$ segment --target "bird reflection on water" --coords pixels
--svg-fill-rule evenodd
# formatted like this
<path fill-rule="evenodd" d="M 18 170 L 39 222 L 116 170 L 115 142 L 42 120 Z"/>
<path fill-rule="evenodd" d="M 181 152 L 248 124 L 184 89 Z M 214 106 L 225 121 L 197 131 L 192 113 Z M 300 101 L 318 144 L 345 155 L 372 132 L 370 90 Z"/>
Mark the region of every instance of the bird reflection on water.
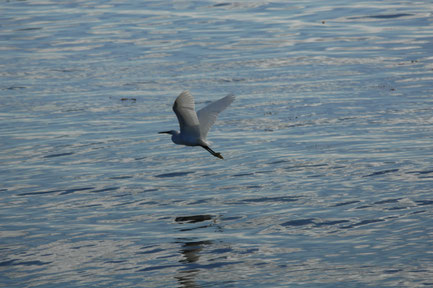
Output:
<path fill-rule="evenodd" d="M 197 241 L 192 241 L 185 239 L 178 239 L 177 243 L 181 243 L 182 245 L 180 252 L 183 257 L 179 262 L 185 265 L 185 269 L 181 269 L 175 277 L 179 283 L 181 288 L 198 288 L 203 286 L 197 284 L 195 280 L 200 272 L 200 268 L 194 265 L 194 263 L 197 263 L 200 257 L 200 253 L 206 245 L 207 246 L 212 245 L 213 242 L 209 240 Z M 186 223 L 196 223 L 210 220 L 214 217 L 210 215 L 195 215 L 191 216 L 184 216 L 176 217 L 175 221 L 181 224 Z"/>

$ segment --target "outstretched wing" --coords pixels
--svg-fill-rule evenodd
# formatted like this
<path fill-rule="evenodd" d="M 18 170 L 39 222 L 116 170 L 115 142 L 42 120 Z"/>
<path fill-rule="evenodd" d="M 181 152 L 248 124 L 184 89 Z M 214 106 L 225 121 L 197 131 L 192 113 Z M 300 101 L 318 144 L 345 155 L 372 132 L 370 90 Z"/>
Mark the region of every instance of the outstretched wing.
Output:
<path fill-rule="evenodd" d="M 199 110 L 197 114 L 200 125 L 200 133 L 202 138 L 205 139 L 209 130 L 215 122 L 219 113 L 225 109 L 235 100 L 235 96 L 231 94 L 212 103 Z"/>
<path fill-rule="evenodd" d="M 177 116 L 180 128 L 180 132 L 186 136 L 191 136 L 200 137 L 200 129 L 199 127 L 200 123 L 196 114 L 194 100 L 192 96 L 189 91 L 184 91 L 177 97 L 175 101 L 173 106 L 173 110 Z"/>

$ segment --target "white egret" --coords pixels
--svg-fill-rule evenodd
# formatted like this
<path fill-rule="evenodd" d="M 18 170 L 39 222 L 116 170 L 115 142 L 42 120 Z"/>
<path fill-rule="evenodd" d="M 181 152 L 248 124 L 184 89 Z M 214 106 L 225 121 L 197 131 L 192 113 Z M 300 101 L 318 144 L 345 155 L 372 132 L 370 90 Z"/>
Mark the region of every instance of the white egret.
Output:
<path fill-rule="evenodd" d="M 158 132 L 161 133 L 172 134 L 171 138 L 174 143 L 179 145 L 194 146 L 201 146 L 214 156 L 221 159 L 224 159 L 222 155 L 212 150 L 206 141 L 206 137 L 211 127 L 215 122 L 218 114 L 228 107 L 233 102 L 235 98 L 233 95 L 229 95 L 214 102 L 213 102 L 196 112 L 195 109 L 194 99 L 189 91 L 184 91 L 176 99 L 173 106 L 173 110 L 177 116 L 180 128 L 180 132 L 174 130 Z"/>

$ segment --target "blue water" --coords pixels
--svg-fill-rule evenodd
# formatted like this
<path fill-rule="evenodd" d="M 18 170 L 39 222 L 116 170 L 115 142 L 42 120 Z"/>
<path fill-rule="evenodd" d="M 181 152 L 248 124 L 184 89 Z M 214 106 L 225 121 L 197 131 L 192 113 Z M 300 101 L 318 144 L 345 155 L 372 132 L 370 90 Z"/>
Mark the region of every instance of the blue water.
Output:
<path fill-rule="evenodd" d="M 433 285 L 433 55 L 433 6 L 430 1 L 149 1 L 10 1 L 0 3 L 0 164 L 0 287 L 427 287 Z M 220 117 L 208 136 L 214 150 L 223 154 L 226 160 L 216 159 L 203 149 L 174 145 L 167 136 L 156 132 L 178 128 L 171 106 L 177 95 L 188 88 L 195 97 L 198 108 L 231 92 L 238 98 Z"/>

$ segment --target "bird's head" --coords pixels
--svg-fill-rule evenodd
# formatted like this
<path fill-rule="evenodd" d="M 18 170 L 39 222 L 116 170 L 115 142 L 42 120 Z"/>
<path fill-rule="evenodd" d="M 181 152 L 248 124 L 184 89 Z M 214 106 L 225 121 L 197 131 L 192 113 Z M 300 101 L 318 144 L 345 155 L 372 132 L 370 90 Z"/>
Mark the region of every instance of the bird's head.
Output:
<path fill-rule="evenodd" d="M 180 132 L 178 132 L 174 130 L 171 130 L 167 131 L 162 131 L 157 133 L 162 134 L 168 134 L 175 135 L 179 133 Z"/>

